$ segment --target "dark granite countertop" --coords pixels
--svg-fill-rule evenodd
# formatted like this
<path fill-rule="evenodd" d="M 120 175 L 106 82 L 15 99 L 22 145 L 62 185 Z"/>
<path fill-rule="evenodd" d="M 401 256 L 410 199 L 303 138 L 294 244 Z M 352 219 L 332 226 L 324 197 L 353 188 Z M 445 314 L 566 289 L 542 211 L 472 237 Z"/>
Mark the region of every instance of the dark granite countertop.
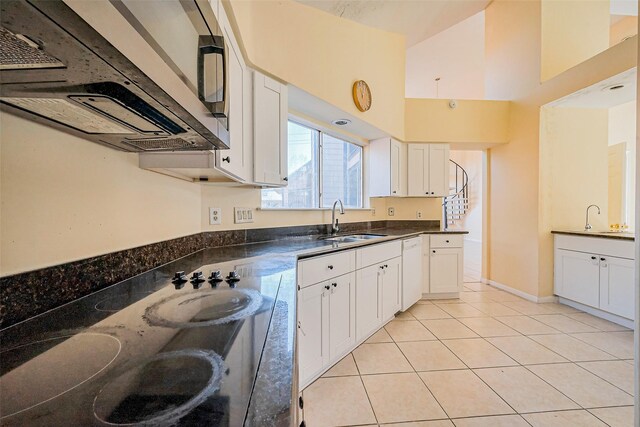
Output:
<path fill-rule="evenodd" d="M 287 426 L 291 424 L 294 385 L 296 289 L 296 263 L 297 259 L 431 233 L 465 234 L 465 231 L 447 231 L 411 228 L 382 228 L 363 231 L 387 236 L 360 242 L 336 243 L 314 237 L 287 238 L 281 240 L 204 249 L 35 317 L 0 331 L 3 352 L 29 347 L 34 343 L 57 343 L 78 336 L 102 340 L 105 345 L 111 345 L 107 335 L 119 342 L 121 346 L 108 369 L 101 370 L 75 390 L 26 409 L 7 419 L 8 425 L 54 424 L 63 420 L 85 425 L 95 423 L 94 409 L 85 407 L 106 388 L 114 383 L 112 376 L 124 372 L 142 361 L 150 361 L 172 349 L 176 355 L 186 345 L 225 354 L 217 343 L 206 337 L 210 329 L 203 328 L 199 335 L 194 328 L 167 327 L 148 323 L 149 308 L 176 295 L 171 279 L 175 271 L 183 270 L 188 273 L 202 268 L 205 273 L 216 268 L 246 270 L 256 283 L 261 283 L 261 291 L 272 308 L 265 340 L 255 350 L 257 373 L 248 375 L 254 385 L 244 423 L 248 426 Z M 219 400 L 211 395 L 199 406 L 183 413 L 179 419 L 167 419 L 167 425 L 192 425 L 207 416 L 206 409 L 211 405 L 220 415 Z M 36 352 L 8 364 L 3 356 L 3 374 L 14 366 L 20 366 L 36 355 L 55 349 L 46 344 Z M 237 397 L 231 392 L 224 396 L 228 408 L 235 408 Z M 181 295 L 195 296 L 207 290 L 183 289 Z M 106 301 L 118 301 L 116 309 L 99 309 Z M 39 372 L 36 381 L 54 381 L 45 373 Z M 238 425 L 237 409 L 226 409 L 236 411 L 235 418 L 225 420 L 230 425 Z M 37 383 L 24 385 L 28 390 L 40 387 Z M 268 315 L 270 308 L 261 316 Z M 228 370 L 221 376 L 230 375 Z"/>
<path fill-rule="evenodd" d="M 552 230 L 551 233 L 554 234 L 575 235 L 578 236 L 598 238 L 614 239 L 623 240 L 629 240 L 634 241 L 635 237 L 634 233 L 624 232 L 611 232 L 587 231 L 583 230 L 579 231 L 571 230 Z"/>

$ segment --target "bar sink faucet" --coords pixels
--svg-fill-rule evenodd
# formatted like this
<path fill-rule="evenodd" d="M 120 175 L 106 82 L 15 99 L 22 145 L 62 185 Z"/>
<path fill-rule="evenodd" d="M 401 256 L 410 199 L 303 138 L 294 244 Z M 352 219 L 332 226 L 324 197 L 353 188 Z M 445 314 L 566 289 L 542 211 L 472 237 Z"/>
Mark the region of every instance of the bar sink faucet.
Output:
<path fill-rule="evenodd" d="M 340 214 L 342 215 L 345 213 L 343 203 L 340 199 L 337 199 L 334 203 L 332 209 L 332 234 L 335 234 L 339 232 L 339 222 L 337 218 L 335 217 L 336 213 L 336 206 L 339 202 L 340 208 Z"/>
<path fill-rule="evenodd" d="M 595 207 L 599 210 L 597 211 L 598 215 L 601 213 L 600 208 L 598 205 L 592 204 L 593 205 L 589 205 L 586 210 L 586 218 L 585 231 L 591 230 L 592 228 L 591 224 L 589 222 L 589 211 L 591 207 Z"/>

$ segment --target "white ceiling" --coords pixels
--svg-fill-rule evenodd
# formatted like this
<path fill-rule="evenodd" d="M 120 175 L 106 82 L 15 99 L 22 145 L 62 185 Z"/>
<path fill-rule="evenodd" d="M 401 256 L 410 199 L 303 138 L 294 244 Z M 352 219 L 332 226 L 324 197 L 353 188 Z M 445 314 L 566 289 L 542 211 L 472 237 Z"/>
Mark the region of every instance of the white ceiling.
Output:
<path fill-rule="evenodd" d="M 638 16 L 638 0 L 610 0 L 610 11 L 611 15 Z"/>
<path fill-rule="evenodd" d="M 559 107 L 582 108 L 609 108 L 636 100 L 637 67 L 597 83 L 567 96 L 559 99 L 548 104 L 550 106 Z M 625 87 L 615 90 L 608 90 L 609 87 L 621 84 Z"/>
<path fill-rule="evenodd" d="M 492 0 L 296 0 L 299 2 L 338 16 L 369 26 L 388 31 L 405 34 L 408 46 L 412 46 L 485 9 Z"/>

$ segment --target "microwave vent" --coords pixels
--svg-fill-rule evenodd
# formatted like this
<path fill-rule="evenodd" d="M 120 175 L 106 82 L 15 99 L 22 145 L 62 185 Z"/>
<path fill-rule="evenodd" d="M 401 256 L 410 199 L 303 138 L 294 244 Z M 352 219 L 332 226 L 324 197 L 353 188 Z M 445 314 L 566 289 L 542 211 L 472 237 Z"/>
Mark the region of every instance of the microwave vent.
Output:
<path fill-rule="evenodd" d="M 205 143 L 201 143 L 190 141 L 180 138 L 157 138 L 155 139 L 125 140 L 125 142 L 143 151 L 166 151 L 190 149 L 197 150 L 206 150 L 209 146 Z"/>
<path fill-rule="evenodd" d="M 15 34 L 8 30 L 0 27 L 0 69 L 4 70 L 19 69 L 58 68 L 66 66 L 63 63 L 41 50 L 38 45 L 23 35 Z"/>

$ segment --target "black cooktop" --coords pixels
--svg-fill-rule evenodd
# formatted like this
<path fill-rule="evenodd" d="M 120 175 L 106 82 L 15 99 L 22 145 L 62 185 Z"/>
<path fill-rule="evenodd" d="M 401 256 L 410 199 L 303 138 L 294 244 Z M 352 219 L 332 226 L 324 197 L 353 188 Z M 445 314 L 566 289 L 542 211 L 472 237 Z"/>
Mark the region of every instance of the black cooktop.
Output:
<path fill-rule="evenodd" d="M 195 426 L 239 426 L 244 424 L 283 274 L 288 266 L 277 257 L 259 258 L 205 265 L 172 281 L 167 267 L 122 283 L 0 332 L 0 426 L 112 425 Z M 237 277 L 228 274 L 233 271 L 237 272 Z"/>

